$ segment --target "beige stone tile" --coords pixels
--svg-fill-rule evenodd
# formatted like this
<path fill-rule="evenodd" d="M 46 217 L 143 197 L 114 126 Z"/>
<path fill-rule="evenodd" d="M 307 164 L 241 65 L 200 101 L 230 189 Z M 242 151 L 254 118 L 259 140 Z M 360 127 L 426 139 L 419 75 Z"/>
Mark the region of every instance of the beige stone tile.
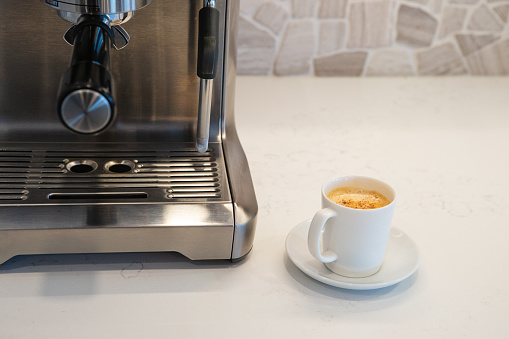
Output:
<path fill-rule="evenodd" d="M 449 0 L 447 1 L 451 4 L 468 5 L 473 5 L 477 4 L 480 0 Z"/>
<path fill-rule="evenodd" d="M 473 74 L 507 74 L 509 53 L 500 39 L 508 37 L 509 11 L 509 0 L 242 0 L 240 6 L 241 19 L 239 25 L 238 52 L 238 74 L 276 74 L 281 75 L 310 74 L 316 66 L 316 73 L 325 74 L 329 68 L 333 74 L 346 75 L 410 75 L 416 72 L 421 75 L 440 74 L 465 74 L 468 70 Z M 348 63 L 344 68 L 334 64 L 337 60 Z M 369 58 L 362 59 L 362 54 L 354 54 L 360 51 L 369 53 Z M 429 49 L 411 52 L 414 47 L 424 47 Z"/>
<path fill-rule="evenodd" d="M 344 18 L 346 13 L 347 0 L 320 0 L 318 11 L 318 18 Z"/>
<path fill-rule="evenodd" d="M 282 41 L 278 55 L 276 59 L 274 71 L 276 75 L 287 75 L 306 74 L 310 72 L 311 68 L 311 57 L 314 52 L 315 45 L 314 26 L 312 20 L 298 20 L 289 22 L 286 28 L 285 34 Z"/>
<path fill-rule="evenodd" d="M 448 42 L 426 50 L 417 52 L 416 53 L 417 68 L 419 75 L 456 75 L 467 74 L 467 71 L 463 63 L 460 55 L 456 50 L 453 44 Z"/>
<path fill-rule="evenodd" d="M 240 13 L 247 15 L 249 15 L 249 16 L 256 11 L 257 8 L 261 5 L 262 1 L 258 0 L 249 0 L 247 1 L 240 1 Z"/>
<path fill-rule="evenodd" d="M 440 13 L 441 10 L 443 5 L 447 0 L 430 0 L 429 4 L 428 2 L 428 7 L 431 13 L 436 14 Z"/>
<path fill-rule="evenodd" d="M 467 27 L 471 30 L 478 31 L 501 31 L 503 28 L 503 26 L 497 17 L 487 6 L 483 4 L 478 7 L 473 13 L 471 17 Z"/>
<path fill-rule="evenodd" d="M 466 57 L 466 60 L 469 68 L 472 75 L 509 75 L 509 38 L 499 43 L 472 54 Z"/>
<path fill-rule="evenodd" d="M 314 59 L 314 63 L 315 75 L 320 76 L 358 76 L 362 75 L 365 62 L 367 56 L 367 52 L 361 51 L 350 51 L 348 52 L 342 52 L 332 55 Z"/>
<path fill-rule="evenodd" d="M 348 48 L 365 48 L 386 46 L 391 44 L 392 10 L 393 1 L 381 0 L 383 1 L 376 1 L 353 3 L 350 6 L 349 20 L 350 28 L 348 43 Z"/>
<path fill-rule="evenodd" d="M 493 34 L 456 34 L 455 37 L 461 50 L 463 55 L 466 56 L 471 54 L 479 50 L 488 45 L 496 40 L 501 36 Z"/>
<path fill-rule="evenodd" d="M 503 5 L 497 6 L 493 8 L 494 12 L 501 18 L 503 22 L 507 23 L 509 14 L 509 4 L 507 4 Z"/>
<path fill-rule="evenodd" d="M 440 26 L 438 36 L 438 38 L 443 38 L 448 36 L 454 33 L 462 30 L 465 20 L 467 13 L 467 9 L 465 8 L 448 6 L 444 8 L 440 22 Z"/>
<path fill-rule="evenodd" d="M 275 40 L 269 32 L 265 30 L 258 27 L 253 23 L 245 18 L 241 16 L 239 19 L 238 46 L 241 47 L 247 46 L 252 47 L 265 47 L 274 45 Z"/>
<path fill-rule="evenodd" d="M 430 0 L 408 0 L 406 1 L 416 3 L 422 5 L 426 5 L 428 4 Z"/>
<path fill-rule="evenodd" d="M 321 55 L 328 54 L 339 50 L 344 47 L 346 38 L 346 23 L 343 21 L 333 21 L 328 20 L 320 22 L 319 36 L 318 49 L 318 54 Z"/>
<path fill-rule="evenodd" d="M 397 27 L 397 36 L 396 41 L 402 43 L 413 46 L 424 47 L 431 45 L 437 28 L 437 20 L 432 16 L 430 14 L 419 8 L 409 6 L 405 5 L 401 5 L 398 10 Z"/>
<path fill-rule="evenodd" d="M 289 13 L 285 9 L 278 5 L 274 3 L 270 2 L 266 2 L 258 9 L 253 18 L 258 22 L 267 27 L 276 34 L 280 33 L 289 17 Z"/>
<path fill-rule="evenodd" d="M 292 0 L 291 4 L 292 6 L 292 17 L 297 18 L 310 18 L 315 16 L 317 5 L 317 1 L 313 0 Z"/>
<path fill-rule="evenodd" d="M 239 20 L 238 51 L 237 59 L 238 61 L 238 74 L 266 75 L 270 73 L 275 55 L 276 49 L 276 42 L 270 33 L 260 29 L 255 25 L 242 17 Z"/>
<path fill-rule="evenodd" d="M 377 50 L 373 52 L 373 54 L 367 63 L 365 75 L 368 76 L 405 76 L 416 75 L 411 64 L 408 53 L 402 50 L 387 49 L 385 50 Z"/>

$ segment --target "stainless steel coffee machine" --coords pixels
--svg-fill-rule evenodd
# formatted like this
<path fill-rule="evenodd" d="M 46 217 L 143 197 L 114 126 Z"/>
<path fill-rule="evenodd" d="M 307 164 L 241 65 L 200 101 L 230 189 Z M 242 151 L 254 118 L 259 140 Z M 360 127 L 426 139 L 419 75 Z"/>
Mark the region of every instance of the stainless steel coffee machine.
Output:
<path fill-rule="evenodd" d="M 241 259 L 251 250 L 258 210 L 247 161 L 238 138 L 234 122 L 234 95 L 236 64 L 236 36 L 239 5 L 238 0 L 6 0 L 1 2 L 0 15 L 0 263 L 22 254 L 177 251 L 191 259 Z"/>

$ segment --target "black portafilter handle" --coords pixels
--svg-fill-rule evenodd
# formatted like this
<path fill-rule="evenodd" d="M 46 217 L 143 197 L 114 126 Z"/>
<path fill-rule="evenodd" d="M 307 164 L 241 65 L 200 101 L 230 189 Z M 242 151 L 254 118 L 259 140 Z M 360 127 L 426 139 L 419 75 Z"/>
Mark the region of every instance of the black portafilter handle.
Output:
<path fill-rule="evenodd" d="M 58 93 L 57 107 L 60 118 L 65 126 L 75 132 L 83 134 L 93 134 L 101 132 L 109 126 L 113 121 L 115 109 L 115 102 L 113 96 L 113 80 L 109 70 L 109 59 L 110 49 L 114 36 L 112 29 L 102 20 L 101 16 L 93 15 L 84 15 L 78 24 L 70 29 L 66 34 L 66 39 L 73 42 L 74 48 L 70 67 L 64 73 L 61 80 Z"/>

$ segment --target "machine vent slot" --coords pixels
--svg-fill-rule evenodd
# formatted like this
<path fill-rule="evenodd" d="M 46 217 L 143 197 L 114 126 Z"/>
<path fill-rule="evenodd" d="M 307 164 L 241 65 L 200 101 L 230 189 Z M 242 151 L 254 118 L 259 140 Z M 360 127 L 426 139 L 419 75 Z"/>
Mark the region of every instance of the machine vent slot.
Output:
<path fill-rule="evenodd" d="M 144 199 L 148 198 L 148 193 L 132 192 L 125 192 L 109 193 L 100 192 L 96 193 L 53 193 L 48 195 L 49 200 L 69 200 L 73 199 L 77 200 L 86 199 L 100 200 L 123 199 Z"/>
<path fill-rule="evenodd" d="M 32 155 L 32 151 L 26 150 L 0 150 L 0 201 L 22 201 L 28 198 L 27 182 L 30 170 L 31 170 Z"/>

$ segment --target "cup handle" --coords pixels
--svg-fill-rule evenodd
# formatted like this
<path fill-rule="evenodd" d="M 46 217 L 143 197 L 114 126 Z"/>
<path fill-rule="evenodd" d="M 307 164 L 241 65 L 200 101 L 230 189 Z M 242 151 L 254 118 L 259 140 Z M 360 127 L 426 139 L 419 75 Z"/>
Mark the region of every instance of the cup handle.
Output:
<path fill-rule="evenodd" d="M 338 258 L 337 254 L 329 250 L 324 253 L 321 253 L 320 246 L 320 241 L 322 234 L 324 228 L 327 221 L 331 218 L 337 215 L 335 211 L 328 208 L 324 208 L 317 212 L 313 218 L 309 229 L 308 236 L 308 247 L 311 253 L 315 258 L 324 263 L 329 263 L 334 261 Z"/>

